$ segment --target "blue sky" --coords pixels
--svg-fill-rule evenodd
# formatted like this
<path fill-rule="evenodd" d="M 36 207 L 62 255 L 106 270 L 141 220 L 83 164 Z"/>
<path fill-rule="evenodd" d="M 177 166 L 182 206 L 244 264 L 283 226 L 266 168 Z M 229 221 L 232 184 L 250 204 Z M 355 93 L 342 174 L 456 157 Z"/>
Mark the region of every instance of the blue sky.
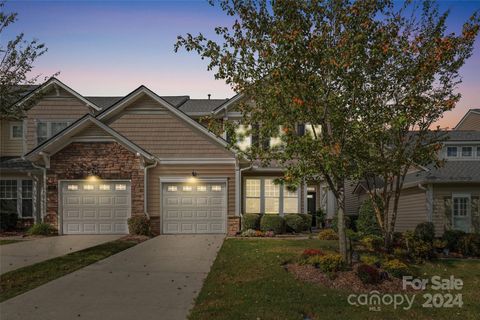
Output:
<path fill-rule="evenodd" d="M 173 48 L 177 36 L 188 32 L 212 35 L 214 27 L 220 25 L 228 25 L 229 19 L 218 7 L 212 7 L 205 1 L 13 1 L 9 0 L 6 6 L 6 10 L 18 12 L 18 22 L 9 28 L 5 38 L 24 31 L 27 38 L 37 38 L 47 45 L 48 51 L 36 64 L 35 72 L 47 76 L 59 71 L 61 80 L 83 95 L 125 95 L 142 84 L 163 95 L 187 94 L 192 97 L 205 98 L 210 92 L 213 98 L 229 98 L 233 93 L 225 83 L 214 80 L 213 73 L 206 70 L 206 62 L 201 60 L 196 54 L 183 52 L 175 54 Z M 463 82 L 458 90 L 464 95 L 455 111 L 448 113 L 439 125 L 452 127 L 470 106 L 480 108 L 480 44 L 477 42 L 474 54 L 462 69 Z M 476 9 L 480 9 L 480 1 L 440 1 L 441 10 L 451 9 L 451 14 L 447 23 L 452 31 L 459 31 L 462 24 Z"/>

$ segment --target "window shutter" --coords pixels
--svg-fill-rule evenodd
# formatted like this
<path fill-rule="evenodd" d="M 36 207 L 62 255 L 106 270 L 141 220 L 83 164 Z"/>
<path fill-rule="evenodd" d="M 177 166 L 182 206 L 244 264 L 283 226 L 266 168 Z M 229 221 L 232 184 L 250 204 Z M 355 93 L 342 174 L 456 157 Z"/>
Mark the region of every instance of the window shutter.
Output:
<path fill-rule="evenodd" d="M 473 229 L 473 232 L 477 233 L 480 232 L 480 197 L 478 196 L 472 196 L 471 199 L 471 220 L 472 218 L 471 225 Z"/>
<path fill-rule="evenodd" d="M 297 127 L 297 133 L 300 137 L 301 136 L 305 135 L 305 124 L 298 124 Z"/>
<path fill-rule="evenodd" d="M 450 230 L 452 227 L 452 200 L 451 196 L 445 196 L 444 199 L 444 229 L 446 230 Z"/>

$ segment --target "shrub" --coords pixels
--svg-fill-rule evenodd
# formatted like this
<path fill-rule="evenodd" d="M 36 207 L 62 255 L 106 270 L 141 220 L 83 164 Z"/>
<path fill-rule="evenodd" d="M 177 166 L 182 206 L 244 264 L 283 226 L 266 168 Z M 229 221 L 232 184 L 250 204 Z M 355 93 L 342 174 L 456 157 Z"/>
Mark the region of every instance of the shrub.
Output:
<path fill-rule="evenodd" d="M 258 214 L 247 213 L 242 216 L 242 230 L 247 230 L 249 229 L 258 230 L 260 226 L 260 220 L 261 216 L 262 215 Z"/>
<path fill-rule="evenodd" d="M 384 244 L 384 241 L 382 237 L 374 235 L 367 235 L 360 240 L 360 242 L 367 250 L 372 251 L 377 251 L 381 249 Z"/>
<path fill-rule="evenodd" d="M 320 230 L 318 237 L 321 240 L 338 240 L 338 236 L 336 232 L 332 229 L 325 229 L 321 231 Z"/>
<path fill-rule="evenodd" d="M 433 242 L 433 248 L 439 252 L 441 252 L 445 249 L 447 245 L 447 241 L 439 239 L 435 239 Z"/>
<path fill-rule="evenodd" d="M 397 259 L 393 259 L 383 263 L 382 266 L 389 274 L 395 277 L 400 278 L 409 274 L 409 270 L 407 265 L 399 260 Z"/>
<path fill-rule="evenodd" d="M 330 224 L 331 229 L 332 229 L 336 232 L 338 232 L 338 216 L 336 213 L 331 221 L 331 226 Z M 345 229 L 351 228 L 351 221 L 350 217 L 345 215 L 344 217 L 345 221 Z"/>
<path fill-rule="evenodd" d="M 321 209 L 320 209 L 316 211 L 316 226 L 319 228 L 323 227 L 324 224 L 326 219 L 326 213 Z"/>
<path fill-rule="evenodd" d="M 407 250 L 403 248 L 394 248 L 393 253 L 394 257 L 398 258 L 396 259 L 402 259 L 400 260 L 407 259 L 409 255 Z"/>
<path fill-rule="evenodd" d="M 434 224 L 431 222 L 424 222 L 417 225 L 414 232 L 414 236 L 418 239 L 428 243 L 433 243 L 433 241 L 435 237 L 435 231 Z"/>
<path fill-rule="evenodd" d="M 447 243 L 447 248 L 452 251 L 456 252 L 460 250 L 459 245 L 458 245 L 465 234 L 465 232 L 458 230 L 446 230 L 443 235 L 442 239 L 446 241 Z"/>
<path fill-rule="evenodd" d="M 309 260 L 314 262 L 316 263 L 310 263 L 312 264 L 319 268 L 324 272 L 327 273 L 336 272 L 341 270 L 344 269 L 345 265 L 343 258 L 338 254 L 326 254 L 324 255 L 318 255 L 310 257 Z"/>
<path fill-rule="evenodd" d="M 360 278 L 363 283 L 368 284 L 376 284 L 380 282 L 381 278 L 379 270 L 375 267 L 367 264 L 361 264 L 357 266 L 356 271 L 357 276 Z"/>
<path fill-rule="evenodd" d="M 406 248 L 406 240 L 404 236 L 401 232 L 394 232 L 393 235 L 392 243 L 394 247 L 399 248 Z"/>
<path fill-rule="evenodd" d="M 319 255 L 324 255 L 324 254 L 321 250 L 315 249 L 305 249 L 302 254 L 302 257 L 309 257 Z"/>
<path fill-rule="evenodd" d="M 152 235 L 150 223 L 149 219 L 145 216 L 141 215 L 137 215 L 130 218 L 128 220 L 129 233 L 132 235 L 137 235 L 150 236 Z"/>
<path fill-rule="evenodd" d="M 242 238 L 243 237 L 261 237 L 265 236 L 265 233 L 259 230 L 249 229 L 246 230 L 241 233 Z"/>
<path fill-rule="evenodd" d="M 380 264 L 380 258 L 374 255 L 369 254 L 365 254 L 360 256 L 360 261 L 365 264 L 370 265 L 376 265 L 376 266 Z"/>
<path fill-rule="evenodd" d="M 469 233 L 464 235 L 461 239 L 459 244 L 460 250 L 460 251 L 463 255 L 468 256 L 476 257 L 480 256 L 480 234 Z"/>
<path fill-rule="evenodd" d="M 375 214 L 374 208 L 371 199 L 366 199 L 362 204 L 360 208 L 358 218 L 356 222 L 356 226 L 359 233 L 364 236 L 367 235 L 376 235 L 381 236 L 381 230 L 378 224 Z"/>
<path fill-rule="evenodd" d="M 275 235 L 276 234 L 272 231 L 267 231 L 264 233 L 264 237 L 274 237 Z"/>
<path fill-rule="evenodd" d="M 312 223 L 312 215 L 308 214 L 297 214 L 302 218 L 303 222 L 303 227 L 302 231 L 309 231 L 311 227 Z"/>
<path fill-rule="evenodd" d="M 433 256 L 433 248 L 431 243 L 420 240 L 415 240 L 412 245 L 412 250 L 410 251 L 409 252 L 412 258 L 417 261 L 430 260 Z"/>
<path fill-rule="evenodd" d="M 262 215 L 260 222 L 260 229 L 263 231 L 272 231 L 276 234 L 280 234 L 285 233 L 285 220 L 281 217 L 282 216 L 265 214 L 266 215 Z"/>
<path fill-rule="evenodd" d="M 304 219 L 298 214 L 287 214 L 284 218 L 285 220 L 286 228 L 288 232 L 294 232 L 298 233 L 304 230 L 305 230 Z"/>
<path fill-rule="evenodd" d="M 18 217 L 17 213 L 11 212 L 1 212 L 0 215 L 0 230 L 3 231 L 9 231 L 16 228 Z"/>
<path fill-rule="evenodd" d="M 28 229 L 27 234 L 30 235 L 44 235 L 46 236 L 53 235 L 57 233 L 56 229 L 54 227 L 47 223 L 36 223 Z"/>

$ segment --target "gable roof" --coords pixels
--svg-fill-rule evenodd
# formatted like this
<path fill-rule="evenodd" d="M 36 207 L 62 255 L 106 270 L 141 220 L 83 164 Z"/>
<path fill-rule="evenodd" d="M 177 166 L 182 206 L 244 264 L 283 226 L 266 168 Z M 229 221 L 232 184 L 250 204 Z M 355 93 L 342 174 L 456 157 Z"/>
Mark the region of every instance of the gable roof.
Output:
<path fill-rule="evenodd" d="M 14 104 L 20 105 L 24 103 L 33 97 L 37 94 L 47 89 L 52 86 L 58 86 L 86 104 L 87 106 L 91 107 L 96 110 L 100 112 L 101 108 L 91 101 L 90 101 L 71 88 L 66 85 L 56 78 L 52 77 L 41 85 L 37 87 Z"/>
<path fill-rule="evenodd" d="M 49 139 L 45 141 L 29 152 L 25 155 L 25 159 L 32 160 L 42 152 L 45 152 L 53 154 L 64 146 L 66 142 L 68 145 L 68 140 L 92 124 L 103 130 L 115 139 L 119 143 L 131 151 L 138 153 L 149 160 L 153 160 L 154 156 L 125 137 L 110 127 L 104 124 L 91 115 L 87 114 L 82 117 Z"/>
<path fill-rule="evenodd" d="M 228 149 L 228 142 L 214 134 L 205 127 L 190 117 L 180 109 L 169 103 L 169 102 L 146 87 L 142 85 L 123 98 L 113 105 L 99 113 L 96 117 L 99 120 L 105 120 L 119 112 L 137 98 L 142 95 L 146 95 L 148 96 L 182 120 L 188 124 L 193 128 L 201 132 L 213 141 L 226 149 L 233 154 L 236 154 L 232 150 Z"/>
<path fill-rule="evenodd" d="M 480 115 L 480 108 L 471 108 L 473 109 L 469 109 L 467 112 L 461 119 L 454 128 L 454 130 L 458 130 L 457 128 L 466 120 L 469 115 L 473 113 L 476 114 Z"/>
<path fill-rule="evenodd" d="M 223 104 L 229 100 L 225 99 L 189 99 L 183 103 L 179 108 L 183 112 L 190 115 L 207 115 Z"/>
<path fill-rule="evenodd" d="M 229 99 L 212 111 L 213 114 L 215 115 L 219 114 L 222 110 L 226 110 L 227 109 L 239 101 L 244 97 L 244 94 L 242 93 L 238 93 L 233 97 Z"/>

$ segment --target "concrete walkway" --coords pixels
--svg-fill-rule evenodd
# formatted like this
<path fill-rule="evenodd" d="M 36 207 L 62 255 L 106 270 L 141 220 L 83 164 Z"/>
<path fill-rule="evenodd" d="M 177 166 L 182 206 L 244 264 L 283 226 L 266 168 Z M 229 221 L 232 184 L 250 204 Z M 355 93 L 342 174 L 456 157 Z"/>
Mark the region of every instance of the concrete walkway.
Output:
<path fill-rule="evenodd" d="M 223 241 L 224 236 L 208 235 L 172 235 L 157 237 L 75 272 L 46 284 L 0 304 L 0 319 L 16 320 L 95 319 L 102 320 L 163 319 L 168 320 L 185 319 L 197 295 Z"/>
<path fill-rule="evenodd" d="M 120 235 L 69 235 L 67 236 L 61 236 L 33 239 L 0 246 L 0 274 L 39 262 L 80 250 L 123 237 Z"/>

